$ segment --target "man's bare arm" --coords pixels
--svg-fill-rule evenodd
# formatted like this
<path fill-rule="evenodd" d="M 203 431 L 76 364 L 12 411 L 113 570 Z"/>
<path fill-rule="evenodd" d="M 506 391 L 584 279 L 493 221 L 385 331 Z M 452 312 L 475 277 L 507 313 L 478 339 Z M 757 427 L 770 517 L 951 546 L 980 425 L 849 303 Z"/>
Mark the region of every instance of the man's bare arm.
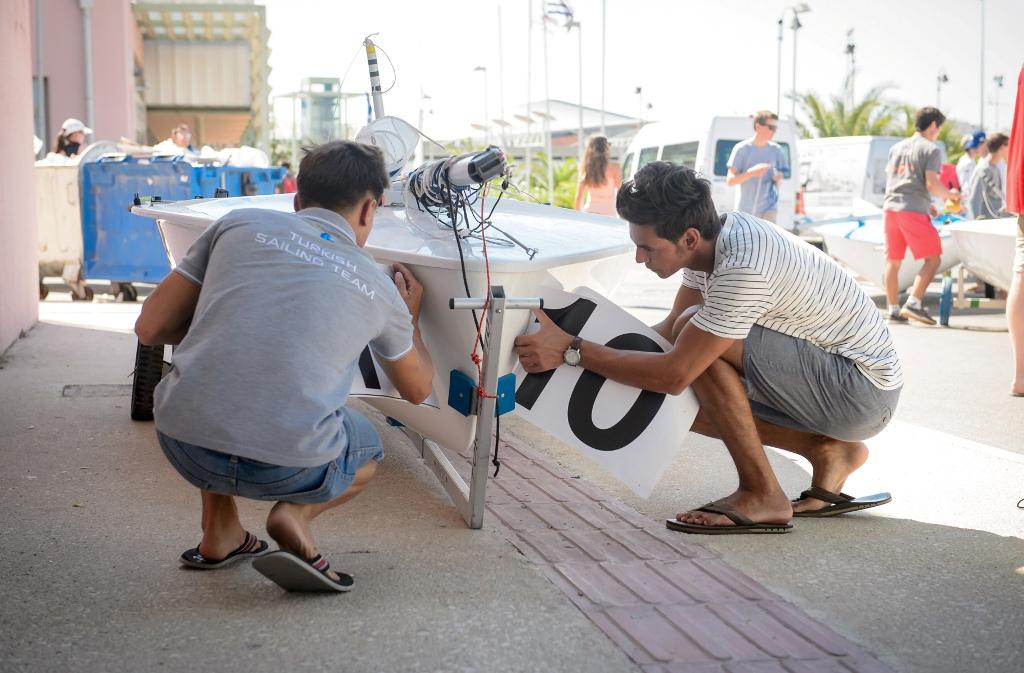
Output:
<path fill-rule="evenodd" d="M 172 271 L 145 301 L 140 315 L 135 325 L 135 331 L 139 341 L 145 345 L 179 344 L 186 334 L 191 323 L 200 292 L 201 286 Z"/>
<path fill-rule="evenodd" d="M 733 344 L 734 340 L 715 336 L 688 323 L 680 333 L 672 350 L 666 353 L 653 353 L 619 350 L 585 340 L 581 346 L 581 366 L 608 379 L 638 388 L 670 394 L 678 394 L 684 390 Z M 516 351 L 525 370 L 530 373 L 539 373 L 553 369 L 562 364 L 562 356 L 572 341 L 572 337 L 563 331 L 540 311 L 534 311 L 541 324 L 541 330 L 531 335 L 521 336 L 516 339 Z"/>
<path fill-rule="evenodd" d="M 941 199 L 957 201 L 960 197 L 959 193 L 951 191 L 944 186 L 939 179 L 939 175 L 934 171 L 926 171 L 926 180 L 928 191 Z"/>
<path fill-rule="evenodd" d="M 672 334 L 673 328 L 680 315 L 689 307 L 702 304 L 703 298 L 699 291 L 685 286 L 680 286 L 676 296 L 671 310 L 666 318 L 652 327 L 656 332 L 668 341 L 672 341 Z"/>
<path fill-rule="evenodd" d="M 393 267 L 393 280 L 401 297 L 408 307 L 412 319 L 413 331 L 413 349 L 401 358 L 389 361 L 382 359 L 380 363 L 388 378 L 406 400 L 414 404 L 421 404 L 432 393 L 432 380 L 434 371 L 431 357 L 421 338 L 418 321 L 424 290 L 410 270 L 403 265 L 395 263 Z"/>

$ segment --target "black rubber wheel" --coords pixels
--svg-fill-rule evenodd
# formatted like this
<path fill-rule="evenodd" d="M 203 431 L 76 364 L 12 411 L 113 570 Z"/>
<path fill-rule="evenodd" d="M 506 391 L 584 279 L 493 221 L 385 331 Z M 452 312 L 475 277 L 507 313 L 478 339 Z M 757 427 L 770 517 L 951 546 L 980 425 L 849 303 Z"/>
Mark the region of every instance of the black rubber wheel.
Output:
<path fill-rule="evenodd" d="M 164 346 L 147 346 L 137 342 L 136 360 L 133 381 L 131 401 L 131 419 L 138 421 L 153 421 L 153 395 L 156 387 L 163 375 L 164 364 L 163 360 L 164 352 Z"/>
<path fill-rule="evenodd" d="M 45 300 L 49 294 L 49 290 L 47 286 L 40 281 L 39 286 L 39 296 L 40 300 Z"/>
<path fill-rule="evenodd" d="M 91 287 L 85 286 L 84 289 L 84 296 L 80 296 L 72 289 L 71 297 L 73 301 L 92 301 L 94 297 L 94 292 Z"/>
<path fill-rule="evenodd" d="M 123 301 L 128 302 L 136 302 L 138 298 L 138 291 L 131 283 L 124 283 L 120 285 L 120 293 Z"/>

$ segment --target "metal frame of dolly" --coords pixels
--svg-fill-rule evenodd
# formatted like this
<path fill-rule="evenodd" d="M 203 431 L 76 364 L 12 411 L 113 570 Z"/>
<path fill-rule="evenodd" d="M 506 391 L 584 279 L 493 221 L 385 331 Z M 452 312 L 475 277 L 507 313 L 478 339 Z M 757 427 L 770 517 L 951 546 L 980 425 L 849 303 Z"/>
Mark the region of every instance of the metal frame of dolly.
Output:
<path fill-rule="evenodd" d="M 1001 309 L 1006 307 L 1006 299 L 969 298 L 965 297 L 966 267 L 962 264 L 957 265 L 956 290 L 955 298 L 953 291 L 953 277 L 949 271 L 944 274 L 939 306 L 939 324 L 945 327 L 949 327 L 949 321 L 952 309 L 981 308 Z"/>
<path fill-rule="evenodd" d="M 430 467 L 470 529 L 480 529 L 483 524 L 488 465 L 498 402 L 497 397 L 473 395 L 475 402 L 471 412 L 477 415 L 470 483 L 466 483 L 448 459 L 441 447 L 435 442 L 406 427 L 401 428 L 418 449 L 424 462 Z M 482 385 L 486 391 L 496 392 L 498 384 L 498 357 L 489 357 L 501 353 L 504 315 L 506 310 L 543 308 L 543 300 L 539 298 L 505 298 L 503 286 L 490 286 L 488 300 L 473 298 L 453 298 L 448 302 L 452 310 L 486 309 L 485 348 L 482 360 Z"/>

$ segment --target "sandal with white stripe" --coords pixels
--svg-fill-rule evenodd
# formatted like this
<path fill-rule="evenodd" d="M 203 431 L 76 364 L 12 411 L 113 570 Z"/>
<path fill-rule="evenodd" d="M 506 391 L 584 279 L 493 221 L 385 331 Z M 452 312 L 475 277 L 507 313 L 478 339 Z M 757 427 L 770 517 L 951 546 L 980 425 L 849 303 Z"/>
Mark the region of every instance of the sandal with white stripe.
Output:
<path fill-rule="evenodd" d="M 351 575 L 335 571 L 340 578 L 336 581 L 328 575 L 330 564 L 319 554 L 308 561 L 289 551 L 278 550 L 254 560 L 253 567 L 259 572 L 285 590 L 296 592 L 347 592 L 353 588 L 354 580 Z"/>

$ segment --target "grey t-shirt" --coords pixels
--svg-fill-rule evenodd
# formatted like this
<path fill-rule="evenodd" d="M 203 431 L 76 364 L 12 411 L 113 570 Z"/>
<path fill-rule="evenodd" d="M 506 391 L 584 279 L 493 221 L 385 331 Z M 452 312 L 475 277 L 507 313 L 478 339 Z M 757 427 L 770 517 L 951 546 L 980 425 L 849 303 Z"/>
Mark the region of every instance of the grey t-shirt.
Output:
<path fill-rule="evenodd" d="M 759 163 L 768 163 L 771 167 L 763 175 L 751 179 L 739 185 L 740 199 L 736 209 L 742 212 L 758 215 L 777 210 L 778 190 L 774 178 L 776 171 L 782 172 L 786 171 L 785 156 L 780 145 L 770 141 L 763 147 L 758 147 L 753 143 L 753 139 L 747 139 L 734 145 L 726 167 L 732 168 L 740 175 Z"/>
<path fill-rule="evenodd" d="M 392 280 L 356 243 L 351 227 L 340 215 L 328 210 L 312 207 L 295 214 L 262 209 L 236 209 L 208 227 L 174 271 L 202 287 L 189 331 L 173 354 L 173 368 L 155 389 L 155 426 L 166 435 L 208 449 L 282 466 L 312 467 L 335 459 L 348 444 L 342 414 L 361 353 L 368 345 L 380 359 L 395 360 L 413 348 L 411 317 Z"/>
<path fill-rule="evenodd" d="M 978 161 L 968 188 L 968 207 L 970 215 L 976 219 L 990 219 L 999 217 L 1003 202 L 1003 185 L 999 167 L 991 164 L 987 156 Z"/>
<path fill-rule="evenodd" d="M 932 171 L 938 174 L 941 168 L 941 153 L 937 145 L 916 134 L 897 143 L 890 149 L 886 172 L 887 176 L 886 192 L 883 204 L 883 210 L 929 213 L 931 201 L 926 182 L 926 171 Z"/>

